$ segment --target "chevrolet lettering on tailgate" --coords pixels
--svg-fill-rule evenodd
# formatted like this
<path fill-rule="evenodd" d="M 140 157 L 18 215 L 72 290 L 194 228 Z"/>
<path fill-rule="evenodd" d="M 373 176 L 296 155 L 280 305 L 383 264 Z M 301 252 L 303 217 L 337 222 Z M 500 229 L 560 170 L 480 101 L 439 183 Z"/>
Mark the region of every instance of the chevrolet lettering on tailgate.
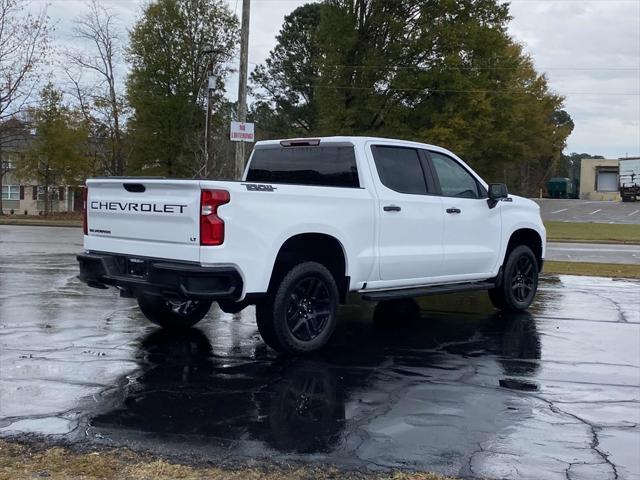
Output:
<path fill-rule="evenodd" d="M 100 210 L 140 212 L 171 213 L 183 213 L 187 205 L 173 204 L 140 203 L 126 202 L 117 202 L 93 201 L 90 204 L 90 210 Z"/>

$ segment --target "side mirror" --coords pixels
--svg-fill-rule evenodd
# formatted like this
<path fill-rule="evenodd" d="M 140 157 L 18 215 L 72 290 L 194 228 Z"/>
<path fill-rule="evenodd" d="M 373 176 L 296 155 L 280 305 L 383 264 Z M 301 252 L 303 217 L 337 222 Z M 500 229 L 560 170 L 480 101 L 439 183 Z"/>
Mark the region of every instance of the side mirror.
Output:
<path fill-rule="evenodd" d="M 506 184 L 502 183 L 489 183 L 488 200 L 488 205 L 491 209 L 495 207 L 500 199 L 508 198 L 508 190 Z"/>
<path fill-rule="evenodd" d="M 506 184 L 502 183 L 491 183 L 489 185 L 489 189 L 488 196 L 489 194 L 489 199 L 493 200 L 497 200 L 503 198 L 508 198 L 508 190 Z"/>

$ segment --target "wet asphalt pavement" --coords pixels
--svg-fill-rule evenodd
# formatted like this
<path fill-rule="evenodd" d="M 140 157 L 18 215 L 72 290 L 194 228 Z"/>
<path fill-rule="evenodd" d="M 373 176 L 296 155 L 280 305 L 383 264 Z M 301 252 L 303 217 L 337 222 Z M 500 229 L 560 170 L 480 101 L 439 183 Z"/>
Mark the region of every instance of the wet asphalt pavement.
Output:
<path fill-rule="evenodd" d="M 355 299 L 341 310 L 339 329 L 327 350 L 305 358 L 279 358 L 261 343 L 249 308 L 237 316 L 224 314 L 214 306 L 209 316 L 191 332 L 169 335 L 149 325 L 131 299 L 119 299 L 115 292 L 90 289 L 76 279 L 75 255 L 81 248 L 80 233 L 75 229 L 0 226 L 0 436 L 63 441 L 85 445 L 125 445 L 193 462 L 209 461 L 233 464 L 258 460 L 333 464 L 346 469 L 400 468 L 434 471 L 461 477 L 524 479 L 640 479 L 640 282 L 585 277 L 547 276 L 542 281 L 537 301 L 528 314 L 498 315 L 488 305 L 483 294 L 438 297 L 378 306 Z"/>

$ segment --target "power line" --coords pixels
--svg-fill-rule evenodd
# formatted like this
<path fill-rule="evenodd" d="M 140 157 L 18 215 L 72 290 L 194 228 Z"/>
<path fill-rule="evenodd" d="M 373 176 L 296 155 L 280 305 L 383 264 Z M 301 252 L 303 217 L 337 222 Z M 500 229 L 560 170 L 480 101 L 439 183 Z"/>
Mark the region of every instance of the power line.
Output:
<path fill-rule="evenodd" d="M 431 66 L 433 67 L 423 66 L 391 65 L 382 66 L 380 65 L 357 65 L 335 64 L 325 64 L 321 66 L 329 67 L 358 68 L 397 69 L 420 69 L 435 68 L 443 70 L 454 70 L 458 69 L 463 70 L 507 70 L 520 68 L 518 66 L 511 67 L 495 66 Z M 579 66 L 557 67 L 553 66 L 549 67 L 540 67 L 534 66 L 536 71 L 560 70 L 573 71 L 640 71 L 640 67 L 601 67 Z M 248 60 L 249 65 L 260 66 L 264 64 L 262 64 Z M 239 55 L 232 55 L 228 58 L 239 59 Z"/>
<path fill-rule="evenodd" d="M 639 0 L 506 0 L 502 3 L 529 3 L 533 4 L 538 3 L 610 3 L 614 2 L 623 3 L 635 3 Z M 302 4 L 309 3 L 320 3 L 324 0 L 255 0 L 257 4 L 264 3 L 298 3 Z"/>
<path fill-rule="evenodd" d="M 412 92 L 435 93 L 490 93 L 510 95 L 536 95 L 532 92 L 515 90 L 470 89 L 441 89 L 419 88 L 399 88 L 391 87 L 383 90 L 386 92 Z M 340 85 L 302 84 L 289 84 L 289 86 L 299 88 L 319 88 L 341 90 L 373 90 L 377 87 L 338 86 Z M 640 96 L 640 92 L 562 92 L 561 95 L 585 95 L 598 96 L 602 95 L 611 96 Z"/>
<path fill-rule="evenodd" d="M 512 70 L 520 68 L 521 66 L 508 67 L 504 66 L 456 66 L 441 66 L 437 65 L 425 66 L 411 66 L 393 65 L 389 66 L 371 65 L 341 65 L 337 64 L 333 65 L 327 64 L 326 67 L 347 68 L 362 68 L 391 69 L 425 69 L 430 68 L 444 70 Z M 550 70 L 587 71 L 640 71 L 640 67 L 535 67 L 536 70 Z"/>

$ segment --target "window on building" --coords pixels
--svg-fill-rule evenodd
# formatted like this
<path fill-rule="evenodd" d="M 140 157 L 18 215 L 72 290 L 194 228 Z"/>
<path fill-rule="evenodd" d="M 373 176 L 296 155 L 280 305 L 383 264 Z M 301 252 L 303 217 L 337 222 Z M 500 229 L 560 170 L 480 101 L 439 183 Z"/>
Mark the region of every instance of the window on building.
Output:
<path fill-rule="evenodd" d="M 20 187 L 17 185 L 2 185 L 2 200 L 20 200 Z"/>
<path fill-rule="evenodd" d="M 57 200 L 59 195 L 59 191 L 57 187 L 52 186 L 50 187 L 49 188 L 49 200 Z M 45 188 L 42 186 L 38 186 L 37 189 L 37 200 L 45 201 Z"/>
<path fill-rule="evenodd" d="M 24 159 L 25 155 L 23 152 L 4 151 L 2 157 L 2 167 L 5 171 L 9 171 L 15 169 L 17 164 L 23 159 Z"/>
<path fill-rule="evenodd" d="M 618 191 L 618 172 L 614 170 L 607 170 L 601 169 L 597 171 L 596 180 L 596 190 L 602 192 L 614 192 Z"/>

